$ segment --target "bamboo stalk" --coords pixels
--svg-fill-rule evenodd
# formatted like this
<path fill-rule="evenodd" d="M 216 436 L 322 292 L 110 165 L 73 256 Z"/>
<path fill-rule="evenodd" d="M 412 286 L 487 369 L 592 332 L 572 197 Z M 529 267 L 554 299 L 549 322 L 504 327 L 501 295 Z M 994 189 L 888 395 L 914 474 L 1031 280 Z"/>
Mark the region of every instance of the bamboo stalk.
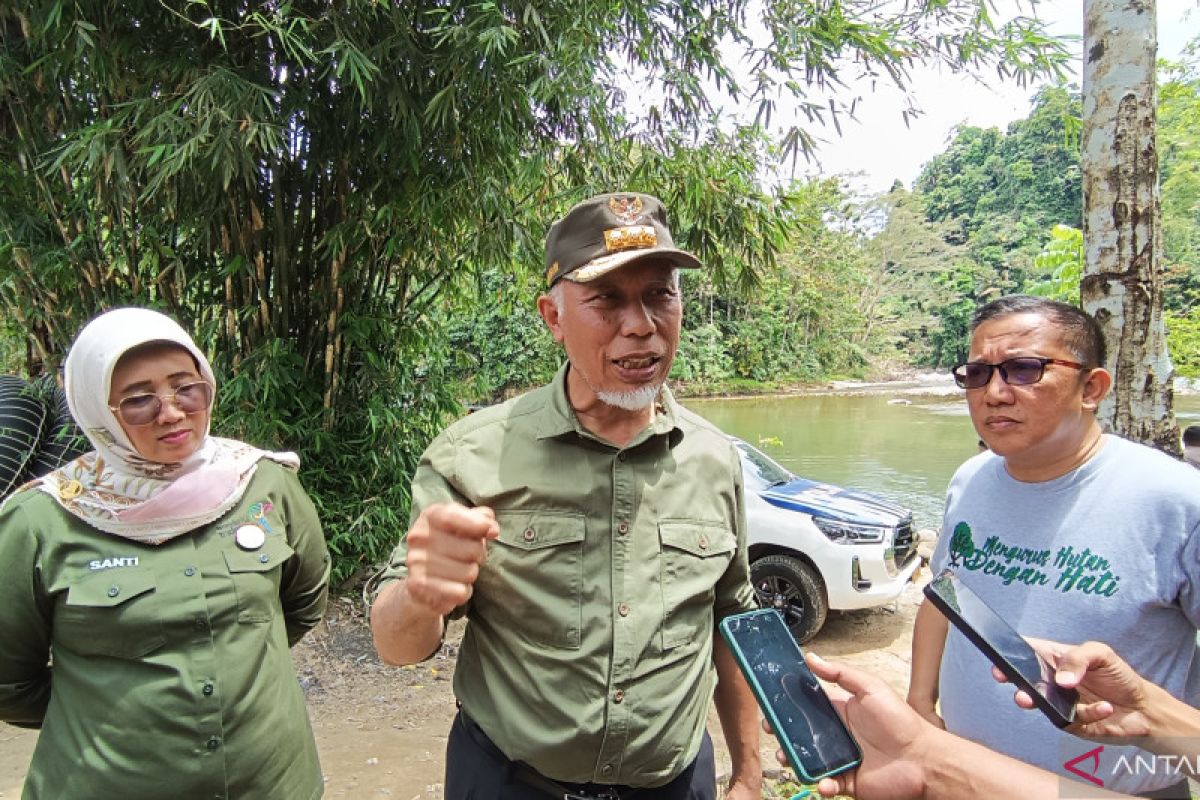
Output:
<path fill-rule="evenodd" d="M 339 285 L 341 272 L 347 249 L 343 246 L 333 260 L 330 274 L 331 288 L 335 288 L 336 300 L 328 315 L 326 327 L 325 366 L 325 382 L 326 386 L 323 399 L 323 408 L 325 412 L 325 430 L 331 430 L 333 422 L 332 406 L 336 381 L 334 368 L 337 345 L 337 324 L 344 295 Z"/>

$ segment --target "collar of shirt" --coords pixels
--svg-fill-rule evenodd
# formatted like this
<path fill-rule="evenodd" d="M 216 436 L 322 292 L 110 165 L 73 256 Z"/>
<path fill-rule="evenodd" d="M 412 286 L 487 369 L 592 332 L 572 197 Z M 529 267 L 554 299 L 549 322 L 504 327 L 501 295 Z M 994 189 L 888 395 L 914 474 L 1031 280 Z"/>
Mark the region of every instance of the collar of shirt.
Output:
<path fill-rule="evenodd" d="M 554 438 L 573 434 L 612 448 L 611 443 L 602 440 L 589 431 L 580 423 L 569 402 L 566 389 L 566 378 L 570 365 L 566 361 L 551 382 L 550 400 L 538 413 L 540 418 L 538 422 L 539 439 Z M 669 448 L 676 446 L 683 436 L 683 432 L 677 421 L 678 407 L 668 387 L 664 384 L 655 403 L 655 412 L 653 421 L 623 449 L 631 449 L 640 445 L 652 437 L 667 435 Z"/>

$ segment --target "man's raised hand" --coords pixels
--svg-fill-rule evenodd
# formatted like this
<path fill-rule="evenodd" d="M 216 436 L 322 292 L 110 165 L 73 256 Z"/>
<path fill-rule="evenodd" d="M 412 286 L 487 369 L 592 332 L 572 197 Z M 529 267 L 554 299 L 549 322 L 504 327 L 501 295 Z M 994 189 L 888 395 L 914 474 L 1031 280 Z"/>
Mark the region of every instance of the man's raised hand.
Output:
<path fill-rule="evenodd" d="M 482 564 L 486 559 L 488 541 L 499 537 L 499 527 L 493 509 L 486 507 L 468 507 L 453 503 L 441 503 L 426 507 L 414 522 L 407 535 L 407 590 L 411 600 L 444 617 L 470 598 Z"/>

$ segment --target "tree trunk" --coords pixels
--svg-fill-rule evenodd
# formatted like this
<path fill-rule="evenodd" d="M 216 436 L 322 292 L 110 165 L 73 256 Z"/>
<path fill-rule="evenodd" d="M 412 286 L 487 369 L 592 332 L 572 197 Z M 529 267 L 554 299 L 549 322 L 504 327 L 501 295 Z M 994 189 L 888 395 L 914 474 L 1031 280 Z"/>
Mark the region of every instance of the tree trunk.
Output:
<path fill-rule="evenodd" d="M 1163 275 L 1155 123 L 1156 10 L 1154 0 L 1085 0 L 1082 152 L 1085 264 L 1081 288 L 1082 306 L 1099 321 L 1109 346 L 1108 366 L 1114 373 L 1114 387 L 1100 409 L 1100 420 L 1113 432 L 1179 456 L 1181 452 L 1178 429 L 1172 411 L 1173 368 L 1167 351 L 1162 301 Z"/>

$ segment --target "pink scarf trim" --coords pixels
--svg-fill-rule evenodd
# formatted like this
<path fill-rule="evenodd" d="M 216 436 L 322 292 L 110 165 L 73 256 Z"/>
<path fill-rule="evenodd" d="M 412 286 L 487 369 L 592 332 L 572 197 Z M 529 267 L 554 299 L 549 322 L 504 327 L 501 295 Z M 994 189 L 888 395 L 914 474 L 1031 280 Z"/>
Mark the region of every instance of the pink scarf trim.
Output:
<path fill-rule="evenodd" d="M 236 464 L 223 463 L 202 468 L 175 479 L 165 489 L 146 501 L 119 511 L 116 516 L 120 522 L 152 523 L 200 515 L 211 509 L 224 506 L 226 501 L 241 485 L 241 471 Z"/>

